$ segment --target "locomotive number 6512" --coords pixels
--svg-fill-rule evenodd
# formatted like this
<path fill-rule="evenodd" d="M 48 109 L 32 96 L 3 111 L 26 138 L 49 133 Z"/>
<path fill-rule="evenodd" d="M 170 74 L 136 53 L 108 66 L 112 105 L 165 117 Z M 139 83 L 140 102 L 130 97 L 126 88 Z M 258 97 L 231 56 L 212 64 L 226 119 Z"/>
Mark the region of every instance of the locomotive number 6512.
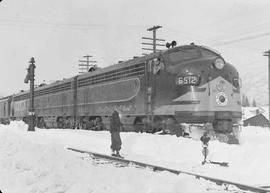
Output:
<path fill-rule="evenodd" d="M 177 77 L 176 82 L 177 85 L 195 85 L 199 84 L 199 77 L 195 75 L 189 75 L 187 76 L 181 76 Z"/>

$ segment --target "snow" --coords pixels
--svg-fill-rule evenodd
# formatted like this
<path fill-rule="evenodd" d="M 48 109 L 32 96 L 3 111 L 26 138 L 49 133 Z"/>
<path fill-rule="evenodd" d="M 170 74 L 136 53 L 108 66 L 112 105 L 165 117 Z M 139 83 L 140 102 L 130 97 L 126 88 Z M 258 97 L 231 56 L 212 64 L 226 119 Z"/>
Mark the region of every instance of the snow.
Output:
<path fill-rule="evenodd" d="M 248 119 L 257 115 L 257 111 L 259 111 L 261 114 L 260 108 L 258 107 L 244 107 L 243 109 L 242 107 L 242 112 L 243 120 L 244 120 Z"/>
<path fill-rule="evenodd" d="M 155 172 L 145 169 L 139 169 L 131 165 L 127 167 L 116 167 L 111 164 L 97 164 L 86 154 L 81 154 L 67 150 L 67 147 L 82 149 L 106 154 L 110 154 L 110 135 L 108 131 L 97 132 L 93 131 L 63 129 L 38 129 L 34 132 L 27 132 L 27 126 L 22 122 L 13 121 L 10 125 L 0 125 L 0 153 L 0 190 L 4 193 L 73 193 L 77 192 L 84 193 L 121 193 L 130 192 L 143 193 L 212 192 L 226 192 L 225 188 L 205 180 L 200 180 L 188 175 L 177 175 L 167 172 Z M 231 167 L 222 167 L 209 164 L 202 166 L 201 142 L 195 140 L 168 135 L 157 135 L 142 133 L 121 133 L 123 145 L 121 153 L 125 158 L 185 171 L 189 171 L 251 185 L 270 184 L 270 157 L 268 153 L 270 146 L 270 133 L 268 128 L 252 127 L 242 127 L 241 145 L 231 145 L 211 140 L 209 159 L 216 161 L 228 161 Z"/>
<path fill-rule="evenodd" d="M 268 121 L 269 117 L 269 106 L 263 106 L 261 107 L 246 107 L 242 108 L 243 114 L 242 112 L 243 117 L 243 121 L 244 120 L 248 119 L 257 115 L 257 113 L 262 114 Z"/>
<path fill-rule="evenodd" d="M 269 106 L 264 106 L 260 108 L 264 111 L 262 113 L 267 120 L 269 120 Z"/>

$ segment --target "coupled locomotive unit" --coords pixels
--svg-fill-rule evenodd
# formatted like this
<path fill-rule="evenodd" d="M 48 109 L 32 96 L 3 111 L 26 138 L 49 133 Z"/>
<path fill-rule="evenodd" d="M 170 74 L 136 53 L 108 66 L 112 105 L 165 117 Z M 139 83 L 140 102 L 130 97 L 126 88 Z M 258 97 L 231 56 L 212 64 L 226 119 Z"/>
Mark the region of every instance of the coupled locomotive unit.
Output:
<path fill-rule="evenodd" d="M 38 127 L 53 128 L 61 128 L 80 127 L 84 129 L 108 129 L 110 117 L 114 109 L 118 110 L 126 131 L 138 131 L 153 132 L 161 130 L 169 130 L 173 133 L 183 135 L 183 124 L 208 125 L 215 134 L 230 135 L 235 137 L 234 128 L 241 120 L 240 78 L 237 70 L 218 53 L 207 47 L 192 44 L 175 47 L 141 57 L 135 57 L 130 60 L 92 71 L 47 85 L 35 88 L 34 96 L 36 123 Z M 10 119 L 26 120 L 29 106 L 29 90 L 0 99 L 0 121 L 6 122 Z"/>

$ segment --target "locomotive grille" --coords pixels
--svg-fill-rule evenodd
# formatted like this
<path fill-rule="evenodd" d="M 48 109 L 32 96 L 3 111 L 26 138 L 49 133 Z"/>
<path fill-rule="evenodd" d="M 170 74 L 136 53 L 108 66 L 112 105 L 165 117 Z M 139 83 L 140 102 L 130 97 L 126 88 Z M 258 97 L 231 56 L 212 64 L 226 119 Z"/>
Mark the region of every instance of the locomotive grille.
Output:
<path fill-rule="evenodd" d="M 142 75 L 144 75 L 145 71 L 145 64 L 143 63 L 141 64 L 137 64 L 132 66 L 124 67 L 124 68 L 111 71 L 97 75 L 92 76 L 88 77 L 78 80 L 78 87 L 82 87 L 101 83 L 106 82 L 117 80 L 124 78 L 134 77 Z"/>
<path fill-rule="evenodd" d="M 71 88 L 71 82 L 66 82 L 68 83 L 61 84 L 51 87 L 36 91 L 35 93 L 35 97 L 41 96 L 43 95 L 55 93 L 64 91 L 72 89 Z"/>
<path fill-rule="evenodd" d="M 71 89 L 71 82 L 67 82 L 67 83 L 57 85 L 52 87 L 46 88 L 36 91 L 35 90 L 34 96 L 36 97 L 43 96 L 43 95 L 55 93 L 60 92 L 66 91 Z M 14 101 L 18 101 L 28 99 L 29 97 L 29 93 L 28 93 L 14 97 Z"/>

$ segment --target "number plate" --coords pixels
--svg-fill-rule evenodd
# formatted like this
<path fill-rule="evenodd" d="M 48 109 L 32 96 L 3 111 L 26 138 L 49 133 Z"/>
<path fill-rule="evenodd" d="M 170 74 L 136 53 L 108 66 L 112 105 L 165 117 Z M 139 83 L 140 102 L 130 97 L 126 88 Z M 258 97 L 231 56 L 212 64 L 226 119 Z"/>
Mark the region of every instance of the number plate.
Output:
<path fill-rule="evenodd" d="M 188 76 L 183 76 L 177 77 L 176 82 L 177 85 L 197 85 L 199 82 L 199 77 L 195 75 L 186 75 Z"/>

